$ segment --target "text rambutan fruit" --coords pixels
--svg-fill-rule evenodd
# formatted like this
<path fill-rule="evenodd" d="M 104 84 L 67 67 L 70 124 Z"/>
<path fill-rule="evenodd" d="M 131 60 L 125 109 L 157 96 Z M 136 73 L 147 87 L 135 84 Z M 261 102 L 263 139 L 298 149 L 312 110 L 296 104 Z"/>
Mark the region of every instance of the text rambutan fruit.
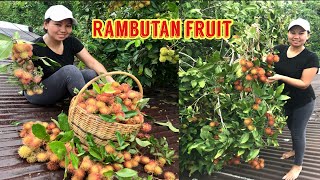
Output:
<path fill-rule="evenodd" d="M 33 151 L 31 148 L 25 145 L 21 146 L 18 150 L 18 153 L 21 158 L 26 158 L 30 156 Z"/>

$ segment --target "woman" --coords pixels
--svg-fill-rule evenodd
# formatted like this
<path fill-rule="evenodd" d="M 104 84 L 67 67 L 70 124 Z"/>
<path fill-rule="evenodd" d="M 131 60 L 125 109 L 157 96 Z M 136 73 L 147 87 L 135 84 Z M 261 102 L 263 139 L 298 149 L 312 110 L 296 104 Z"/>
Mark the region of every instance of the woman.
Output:
<path fill-rule="evenodd" d="M 62 5 L 53 5 L 46 12 L 43 27 L 46 34 L 33 42 L 38 43 L 43 43 L 47 46 L 33 45 L 33 55 L 40 57 L 47 57 L 59 63 L 62 66 L 58 67 L 47 66 L 41 61 L 35 61 L 34 64 L 36 67 L 40 65 L 44 73 L 42 80 L 44 86 L 43 93 L 39 95 L 37 94 L 30 96 L 24 92 L 25 96 L 30 103 L 43 105 L 54 104 L 59 101 L 70 95 L 74 97 L 74 88 L 80 89 L 89 81 L 99 74 L 107 72 L 104 66 L 88 53 L 88 52 L 82 43 L 76 38 L 71 36 L 72 26 L 77 24 L 76 18 L 74 19 L 71 11 Z M 83 70 L 80 71 L 77 67 L 73 65 L 74 61 L 74 56 L 78 57 L 83 62 L 84 62 L 89 69 Z M 114 81 L 110 76 L 106 78 L 110 82 Z"/>
<path fill-rule="evenodd" d="M 316 54 L 306 49 L 304 45 L 310 36 L 310 26 L 309 22 L 300 18 L 295 20 L 294 20 L 289 24 L 288 31 L 288 41 L 290 45 L 279 45 L 274 48 L 279 51 L 280 62 L 275 63 L 275 70 L 276 74 L 268 79 L 269 82 L 278 81 L 285 84 L 284 92 L 286 92 L 291 97 L 285 105 L 285 112 L 288 117 L 287 122 L 288 127 L 291 133 L 292 141 L 292 150 L 283 154 L 282 159 L 285 159 L 294 156 L 294 164 L 291 169 L 282 179 L 289 180 L 293 180 L 298 177 L 302 169 L 302 165 L 306 142 L 306 126 L 314 108 L 315 100 L 315 95 L 311 83 L 318 71 L 319 65 L 318 58 Z"/>

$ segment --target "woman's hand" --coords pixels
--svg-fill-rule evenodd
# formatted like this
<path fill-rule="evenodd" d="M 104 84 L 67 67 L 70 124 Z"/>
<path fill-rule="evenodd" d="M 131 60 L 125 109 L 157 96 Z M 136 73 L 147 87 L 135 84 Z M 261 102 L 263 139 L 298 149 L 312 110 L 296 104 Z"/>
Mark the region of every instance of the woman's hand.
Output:
<path fill-rule="evenodd" d="M 276 74 L 270 77 L 268 77 L 267 81 L 268 83 L 272 83 L 276 81 L 281 80 L 283 76 L 278 74 Z"/>

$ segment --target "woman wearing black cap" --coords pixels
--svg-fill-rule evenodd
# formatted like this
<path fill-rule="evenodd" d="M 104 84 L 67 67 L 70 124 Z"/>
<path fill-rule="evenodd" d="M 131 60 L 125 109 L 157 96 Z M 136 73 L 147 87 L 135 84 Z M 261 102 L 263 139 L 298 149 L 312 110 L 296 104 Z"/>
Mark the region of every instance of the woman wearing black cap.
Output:
<path fill-rule="evenodd" d="M 74 88 L 80 89 L 89 81 L 99 74 L 107 72 L 104 66 L 91 56 L 82 43 L 76 38 L 70 35 L 72 31 L 72 26 L 77 24 L 76 18 L 74 19 L 71 11 L 63 5 L 53 5 L 46 12 L 43 26 L 46 33 L 45 35 L 35 40 L 34 43 L 43 43 L 47 46 L 42 46 L 35 44 L 33 46 L 33 55 L 41 57 L 48 57 L 62 65 L 59 67 L 53 67 L 47 66 L 41 61 L 35 61 L 34 63 L 36 67 L 42 67 L 44 74 L 42 81 L 44 88 L 42 94 L 29 95 L 24 93 L 28 101 L 34 104 L 39 104 L 43 105 L 50 104 L 54 104 L 63 99 L 69 95 L 74 96 Z M 80 70 L 75 66 L 73 65 L 74 61 L 74 56 L 78 57 L 83 62 L 84 62 L 89 69 L 84 70 Z M 111 77 L 107 77 L 107 80 L 111 82 L 114 81 Z"/>
<path fill-rule="evenodd" d="M 300 18 L 295 20 L 294 20 L 289 24 L 288 31 L 288 41 L 290 45 L 279 45 L 274 48 L 279 51 L 280 62 L 275 63 L 275 72 L 278 73 L 268 79 L 269 82 L 278 81 L 285 84 L 284 92 L 287 93 L 291 97 L 285 105 L 285 112 L 288 117 L 287 122 L 288 127 L 291 133 L 292 143 L 292 150 L 283 154 L 281 158 L 284 159 L 294 156 L 294 164 L 291 169 L 282 179 L 289 180 L 293 180 L 298 177 L 302 169 L 302 165 L 306 142 L 306 127 L 309 119 L 313 111 L 315 102 L 315 95 L 311 83 L 318 71 L 319 65 L 319 61 L 316 54 L 306 49 L 304 45 L 310 36 L 310 26 L 309 22 Z"/>

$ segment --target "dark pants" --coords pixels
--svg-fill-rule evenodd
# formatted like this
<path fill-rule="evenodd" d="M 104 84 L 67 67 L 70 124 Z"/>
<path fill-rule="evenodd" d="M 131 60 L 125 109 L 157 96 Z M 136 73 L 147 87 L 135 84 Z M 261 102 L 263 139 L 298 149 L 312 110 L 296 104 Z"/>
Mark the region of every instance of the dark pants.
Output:
<path fill-rule="evenodd" d="M 28 96 L 25 92 L 24 94 L 27 100 L 32 104 L 47 105 L 55 104 L 56 102 L 60 101 L 69 96 L 75 96 L 74 88 L 81 90 L 84 85 L 92 79 L 97 76 L 96 72 L 90 69 L 80 70 L 74 65 L 66 65 L 44 80 L 42 82 L 44 86 L 43 93 L 39 95 Z"/>
<path fill-rule="evenodd" d="M 296 165 L 302 165 L 304 153 L 305 152 L 306 140 L 306 128 L 308 121 L 310 118 L 314 109 L 315 100 L 312 100 L 312 101 L 303 106 L 298 108 L 294 108 L 290 109 L 286 108 L 286 115 L 288 116 L 287 123 L 289 129 L 291 133 L 292 143 L 292 148 L 295 152 L 295 156 L 294 163 Z"/>

